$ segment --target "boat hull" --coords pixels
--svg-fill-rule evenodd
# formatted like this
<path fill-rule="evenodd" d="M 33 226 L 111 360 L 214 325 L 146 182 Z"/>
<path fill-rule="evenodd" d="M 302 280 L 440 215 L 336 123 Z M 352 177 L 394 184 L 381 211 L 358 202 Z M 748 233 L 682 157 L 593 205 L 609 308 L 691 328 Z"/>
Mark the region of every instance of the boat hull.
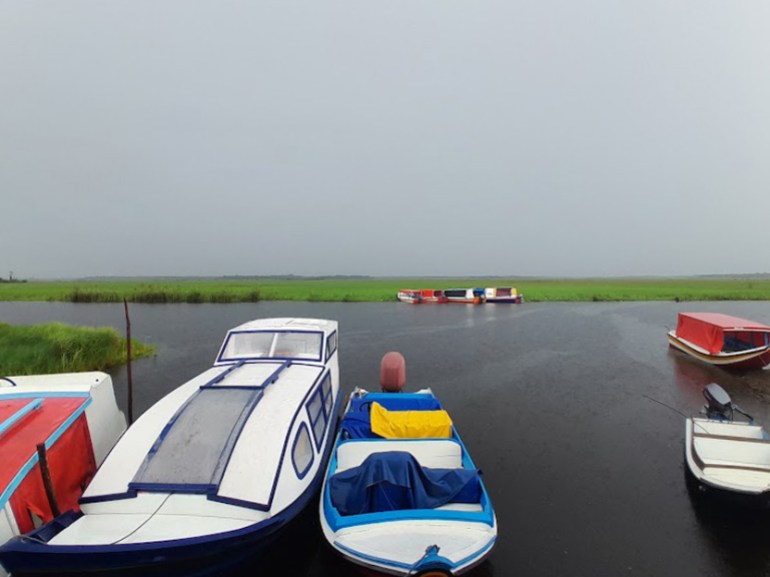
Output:
<path fill-rule="evenodd" d="M 520 304 L 523 302 L 522 295 L 518 295 L 514 297 L 486 297 L 486 303 L 491 304 Z"/>
<path fill-rule="evenodd" d="M 270 519 L 236 531 L 187 539 L 123 545 L 69 546 L 48 545 L 46 541 L 78 519 L 81 514 L 70 511 L 42 527 L 30 535 L 33 539 L 18 536 L 3 546 L 2 561 L 7 570 L 11 572 L 57 575 L 138 575 L 156 577 L 168 575 L 216 575 L 248 558 L 259 556 L 274 542 L 311 501 L 318 495 L 323 477 L 323 468 L 319 468 L 318 473 L 305 493 L 290 506 Z M 326 458 L 332 446 L 328 442 Z M 43 543 L 34 542 L 33 538 L 39 538 Z"/>
<path fill-rule="evenodd" d="M 767 508 L 770 502 L 770 440 L 762 427 L 753 424 L 700 418 L 686 419 L 685 440 L 685 465 L 687 485 L 692 494 L 752 507 Z"/>
<path fill-rule="evenodd" d="M 743 493 L 712 484 L 696 475 L 690 466 L 685 455 L 684 464 L 685 481 L 689 493 L 693 499 L 729 507 L 734 506 L 749 509 L 770 510 L 770 493 Z"/>
<path fill-rule="evenodd" d="M 670 346 L 687 354 L 703 362 L 714 365 L 719 366 L 741 369 L 760 369 L 770 364 L 770 346 L 751 350 L 744 352 L 711 354 L 687 341 L 676 336 L 675 331 L 668 332 L 668 341 Z"/>
<path fill-rule="evenodd" d="M 478 546 L 464 558 L 454 562 L 441 556 L 442 552 L 440 548 L 434 560 L 414 568 L 414 559 L 418 559 L 428 547 L 418 546 L 413 554 L 406 553 L 410 546 L 414 547 L 416 542 L 431 543 L 441 538 L 441 530 L 434 521 L 430 528 L 431 535 L 427 542 L 424 534 L 395 526 L 391 528 L 386 524 L 376 528 L 376 534 L 368 539 L 369 543 L 364 542 L 364 547 L 349 546 L 346 542 L 345 536 L 333 531 L 322 515 L 321 519 L 322 529 L 327 540 L 333 549 L 349 561 L 355 564 L 384 574 L 404 576 L 418 574 L 433 569 L 439 575 L 461 575 L 472 569 L 484 561 L 494 546 L 496 538 L 488 535 L 496 534 L 497 528 L 496 520 L 492 527 L 484 526 L 477 531 L 480 536 Z M 380 555 L 372 554 L 372 547 L 366 545 L 378 541 L 391 543 L 390 552 L 385 548 Z M 446 525 L 446 534 L 451 534 L 459 529 Z M 462 529 L 466 534 L 475 530 L 469 525 Z M 357 540 L 361 542 L 361 536 L 357 535 Z"/>

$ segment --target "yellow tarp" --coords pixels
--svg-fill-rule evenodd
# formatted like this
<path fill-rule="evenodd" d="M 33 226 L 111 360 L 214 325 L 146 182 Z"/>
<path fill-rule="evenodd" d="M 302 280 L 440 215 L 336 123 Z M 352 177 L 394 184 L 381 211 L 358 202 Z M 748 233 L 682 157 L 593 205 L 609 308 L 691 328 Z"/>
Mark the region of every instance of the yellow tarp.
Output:
<path fill-rule="evenodd" d="M 443 410 L 423 411 L 389 411 L 378 403 L 374 402 L 371 407 L 371 428 L 373 432 L 385 438 L 450 438 L 452 421 L 447 412 Z"/>

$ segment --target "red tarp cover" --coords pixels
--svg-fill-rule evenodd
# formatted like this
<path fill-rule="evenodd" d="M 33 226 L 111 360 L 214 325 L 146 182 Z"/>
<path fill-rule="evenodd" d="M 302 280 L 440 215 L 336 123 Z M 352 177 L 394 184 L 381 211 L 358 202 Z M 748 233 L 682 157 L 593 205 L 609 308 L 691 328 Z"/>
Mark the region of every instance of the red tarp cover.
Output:
<path fill-rule="evenodd" d="M 676 334 L 679 338 L 706 349 L 710 354 L 718 354 L 722 349 L 724 332 L 738 329 L 762 331 L 770 331 L 770 327 L 749 320 L 718 313 L 679 313 Z"/>
<path fill-rule="evenodd" d="M 41 407 L 29 414 L 0 438 L 0 454 L 3 458 L 0 464 L 0 491 L 5 490 L 22 468 L 36 452 L 37 443 L 46 441 L 87 399 L 81 398 L 45 398 Z M 71 509 L 77 509 L 77 502 L 85 486 L 95 474 L 96 465 L 85 414 L 83 412 L 47 451 L 48 460 L 57 501 L 62 512 Z M 44 522 L 52 519 L 38 463 L 27 474 L 9 500 L 21 533 L 34 530 L 30 512 L 41 518 Z M 0 402 L 1 414 L 5 416 L 5 408 L 10 402 L 17 410 L 34 399 L 14 399 Z"/>

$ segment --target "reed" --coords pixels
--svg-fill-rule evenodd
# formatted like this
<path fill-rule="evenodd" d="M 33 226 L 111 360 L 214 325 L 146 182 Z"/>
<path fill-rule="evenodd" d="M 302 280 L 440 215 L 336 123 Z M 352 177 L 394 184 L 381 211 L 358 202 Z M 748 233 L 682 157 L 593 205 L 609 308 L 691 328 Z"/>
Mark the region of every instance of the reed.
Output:
<path fill-rule="evenodd" d="M 380 302 L 395 301 L 398 288 L 429 288 L 514 286 L 524 293 L 526 301 L 666 301 L 719 300 L 770 300 L 770 278 L 761 277 L 727 278 L 719 277 L 604 279 L 462 278 L 355 278 L 339 277 L 317 278 L 260 278 L 250 279 L 182 279 L 175 281 L 55 281 L 0 284 L 0 301 L 65 301 L 81 303 L 99 302 L 112 303 L 124 300 L 141 303 L 224 303 L 274 301 L 347 302 Z"/>
<path fill-rule="evenodd" d="M 126 363 L 126 340 L 113 328 L 76 327 L 60 323 L 20 326 L 0 323 L 0 375 L 20 375 L 104 370 Z M 154 347 L 132 339 L 132 355 L 134 359 L 152 355 L 155 351 Z"/>

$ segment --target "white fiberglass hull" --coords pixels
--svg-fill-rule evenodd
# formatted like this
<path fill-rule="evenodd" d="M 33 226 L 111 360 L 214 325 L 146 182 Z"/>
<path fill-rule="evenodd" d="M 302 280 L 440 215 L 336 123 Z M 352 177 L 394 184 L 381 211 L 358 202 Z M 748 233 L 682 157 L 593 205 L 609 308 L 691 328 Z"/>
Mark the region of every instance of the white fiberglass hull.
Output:
<path fill-rule="evenodd" d="M 745 423 L 723 422 L 702 418 L 694 418 L 686 420 L 686 433 L 685 452 L 688 469 L 695 479 L 703 486 L 743 495 L 760 496 L 770 491 L 770 441 L 762 427 Z"/>

